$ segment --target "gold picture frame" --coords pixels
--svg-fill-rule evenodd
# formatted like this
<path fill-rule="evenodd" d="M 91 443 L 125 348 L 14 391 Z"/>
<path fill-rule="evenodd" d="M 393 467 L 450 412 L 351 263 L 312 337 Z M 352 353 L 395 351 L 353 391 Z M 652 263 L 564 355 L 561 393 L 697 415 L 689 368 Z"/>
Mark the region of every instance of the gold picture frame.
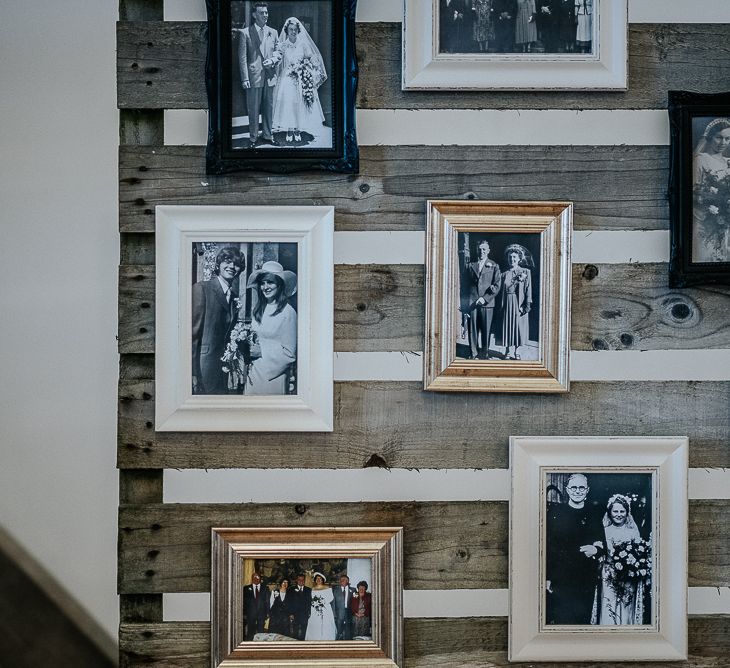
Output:
<path fill-rule="evenodd" d="M 217 528 L 211 529 L 212 551 L 211 617 L 211 656 L 213 668 L 228 668 L 250 666 L 308 666 L 397 668 L 403 666 L 402 551 L 403 529 L 399 527 L 359 528 Z M 245 579 L 254 564 L 277 563 L 288 564 L 303 563 L 331 563 L 343 560 L 369 561 L 371 604 L 371 639 L 361 640 L 310 639 L 300 640 L 288 637 L 267 637 L 274 634 L 260 634 L 249 640 L 244 640 Z M 268 597 L 274 590 L 262 577 L 261 588 Z"/>
<path fill-rule="evenodd" d="M 569 391 L 571 256 L 573 205 L 569 202 L 516 202 L 432 200 L 427 202 L 426 263 L 426 301 L 424 389 L 429 391 L 561 393 Z M 482 273 L 486 268 L 493 280 L 482 297 L 476 297 L 482 289 Z M 488 256 L 477 259 L 485 243 Z M 505 257 L 490 257 L 491 248 Z"/>

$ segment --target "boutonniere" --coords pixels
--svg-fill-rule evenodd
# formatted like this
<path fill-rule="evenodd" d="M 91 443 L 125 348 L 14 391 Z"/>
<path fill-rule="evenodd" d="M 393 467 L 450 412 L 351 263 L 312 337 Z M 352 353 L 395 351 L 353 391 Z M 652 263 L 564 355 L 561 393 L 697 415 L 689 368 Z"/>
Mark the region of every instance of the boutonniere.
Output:
<path fill-rule="evenodd" d="M 354 598 L 359 598 L 359 594 L 357 593 L 353 593 L 352 596 Z"/>
<path fill-rule="evenodd" d="M 278 590 L 274 592 L 274 596 L 277 597 L 281 596 L 280 595 L 280 593 Z"/>

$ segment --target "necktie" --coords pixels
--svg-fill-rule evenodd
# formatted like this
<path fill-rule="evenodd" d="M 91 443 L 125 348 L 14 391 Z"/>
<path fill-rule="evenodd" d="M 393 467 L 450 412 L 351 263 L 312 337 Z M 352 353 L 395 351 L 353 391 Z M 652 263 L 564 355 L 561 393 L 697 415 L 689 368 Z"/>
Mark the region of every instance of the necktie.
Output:
<path fill-rule="evenodd" d="M 254 596 L 256 600 L 258 597 L 258 586 L 255 586 L 254 589 Z"/>
<path fill-rule="evenodd" d="M 229 287 L 226 293 L 226 300 L 229 305 L 231 302 L 232 291 L 230 287 Z"/>

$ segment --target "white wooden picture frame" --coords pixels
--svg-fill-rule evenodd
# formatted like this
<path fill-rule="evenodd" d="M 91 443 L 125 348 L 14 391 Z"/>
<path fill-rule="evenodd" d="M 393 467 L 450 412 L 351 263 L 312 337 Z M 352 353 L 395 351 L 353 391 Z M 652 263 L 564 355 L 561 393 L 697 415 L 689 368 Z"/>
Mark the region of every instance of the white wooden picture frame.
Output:
<path fill-rule="evenodd" d="M 156 264 L 155 427 L 158 431 L 333 431 L 333 248 L 334 208 L 323 206 L 157 206 L 156 211 Z M 244 394 L 194 395 L 191 385 L 192 243 L 217 242 L 296 244 L 297 280 L 297 311 L 296 394 L 249 396 Z"/>
<path fill-rule="evenodd" d="M 404 0 L 402 78 L 402 90 L 625 90 L 627 86 L 628 67 L 627 40 L 628 18 L 628 0 L 593 0 L 595 6 L 593 23 L 594 47 L 591 54 L 569 53 L 444 53 L 439 50 L 439 0 Z"/>
<path fill-rule="evenodd" d="M 510 521 L 510 561 L 509 660 L 518 662 L 539 661 L 679 661 L 687 658 L 687 487 L 688 439 L 684 437 L 530 437 L 514 436 L 510 439 L 511 485 Z M 595 621 L 591 624 L 551 622 L 548 618 L 550 606 L 546 573 L 547 552 L 546 519 L 548 512 L 548 475 L 581 475 L 589 481 L 617 475 L 616 481 L 647 476 L 651 478 L 649 510 L 644 516 L 652 518 L 643 529 L 650 536 L 652 564 L 648 583 L 651 607 L 646 609 L 644 622 L 631 621 L 623 623 Z M 561 566 L 569 577 L 576 577 L 574 568 L 563 560 Z M 603 528 L 614 497 L 609 497 Z M 640 503 L 634 501 L 636 517 Z M 615 491 L 623 491 L 619 482 Z M 598 569 L 604 567 L 598 558 Z M 608 546 L 608 532 L 604 529 Z"/>

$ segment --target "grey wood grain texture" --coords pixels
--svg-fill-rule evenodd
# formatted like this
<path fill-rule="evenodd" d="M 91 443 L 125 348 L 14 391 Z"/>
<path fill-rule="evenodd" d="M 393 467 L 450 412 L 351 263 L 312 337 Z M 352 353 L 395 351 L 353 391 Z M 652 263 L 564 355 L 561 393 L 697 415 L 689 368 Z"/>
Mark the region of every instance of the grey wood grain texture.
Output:
<path fill-rule="evenodd" d="M 120 145 L 159 145 L 164 143 L 164 112 L 160 110 L 128 110 L 120 110 L 119 118 L 120 138 Z"/>
<path fill-rule="evenodd" d="M 575 229 L 632 230 L 668 229 L 667 191 L 669 156 L 667 146 L 494 146 L 490 147 L 428 146 L 411 147 L 361 146 L 360 175 L 310 174 L 279 175 L 254 173 L 249 175 L 206 176 L 203 146 L 121 146 L 120 151 L 120 231 L 125 232 L 154 232 L 154 207 L 161 204 L 220 205 L 331 205 L 336 207 L 336 230 L 424 230 L 426 199 L 541 200 L 567 200 L 575 202 Z"/>
<path fill-rule="evenodd" d="M 437 618 L 405 619 L 405 668 L 495 668 L 509 665 L 506 658 L 507 636 L 507 620 L 503 618 Z M 123 624 L 120 628 L 121 668 L 208 668 L 210 664 L 210 624 L 206 622 L 168 622 L 163 624 Z M 688 637 L 690 658 L 687 662 L 646 663 L 642 662 L 620 663 L 612 662 L 559 664 L 561 668 L 650 668 L 659 665 L 663 668 L 727 668 L 730 649 L 730 616 L 690 616 Z M 555 668 L 558 663 L 530 663 L 530 668 Z"/>
<path fill-rule="evenodd" d="M 120 604 L 120 619 L 122 623 L 158 622 L 162 622 L 163 618 L 163 599 L 162 594 L 123 594 L 119 596 Z"/>
<path fill-rule="evenodd" d="M 571 349 L 576 350 L 670 350 L 730 347 L 730 286 L 710 286 L 681 290 L 668 288 L 668 264 L 604 264 L 599 265 L 577 265 L 573 266 L 572 323 Z M 410 351 L 423 349 L 425 308 L 424 267 L 420 265 L 335 265 L 334 347 L 336 352 L 379 351 Z M 155 319 L 155 286 L 154 267 L 150 265 L 124 265 L 119 268 L 119 352 L 124 353 L 154 353 Z"/>
<path fill-rule="evenodd" d="M 238 527 L 404 526 L 403 561 L 404 587 L 408 589 L 432 589 L 445 587 L 445 573 L 465 588 L 505 587 L 507 583 L 507 530 L 508 514 L 506 502 L 433 503 L 376 503 L 266 504 L 163 504 L 119 508 L 119 586 L 122 593 L 141 593 L 210 591 L 210 527 Z"/>
<path fill-rule="evenodd" d="M 123 468 L 250 468 L 265 465 L 272 468 L 356 468 L 375 466 L 394 468 L 506 468 L 508 464 L 508 438 L 513 434 L 623 436 L 681 434 L 690 438 L 690 467 L 730 467 L 730 413 L 730 382 L 575 382 L 568 395 L 543 395 L 469 394 L 424 392 L 418 382 L 335 382 L 334 387 L 334 431 L 330 433 L 186 433 L 154 431 L 154 406 L 153 355 L 130 355 L 122 358 L 122 364 L 137 368 L 124 371 L 128 379 L 120 382 L 118 424 L 118 467 Z M 413 364 L 420 364 L 419 358 L 412 357 Z"/>
<path fill-rule="evenodd" d="M 401 25 L 393 23 L 362 23 L 357 26 L 356 40 L 360 75 L 357 106 L 370 109 L 459 108 L 537 109 L 643 109 L 666 108 L 668 89 L 683 89 L 719 92 L 730 88 L 730 27 L 726 24 L 634 24 L 629 30 L 629 84 L 626 92 L 464 92 L 460 91 L 420 92 L 401 90 Z M 117 71 L 119 108 L 207 108 L 204 74 L 206 52 L 205 23 L 166 22 L 162 23 L 120 23 L 117 30 L 118 48 Z"/>
<path fill-rule="evenodd" d="M 161 503 L 163 498 L 163 472 L 158 469 L 126 469 L 119 472 L 119 504 Z"/>
<path fill-rule="evenodd" d="M 119 15 L 120 21 L 161 21 L 164 15 L 163 4 L 163 0 L 119 0 Z"/>
<path fill-rule="evenodd" d="M 404 526 L 403 567 L 405 589 L 442 589 L 457 581 L 462 589 L 506 588 L 508 565 L 508 506 L 506 502 L 389 502 L 290 504 L 158 504 L 121 507 L 119 517 L 119 559 L 118 572 L 120 593 L 210 592 L 210 527 Z M 730 501 L 697 501 L 690 501 L 689 542 L 689 586 L 730 586 Z"/>

